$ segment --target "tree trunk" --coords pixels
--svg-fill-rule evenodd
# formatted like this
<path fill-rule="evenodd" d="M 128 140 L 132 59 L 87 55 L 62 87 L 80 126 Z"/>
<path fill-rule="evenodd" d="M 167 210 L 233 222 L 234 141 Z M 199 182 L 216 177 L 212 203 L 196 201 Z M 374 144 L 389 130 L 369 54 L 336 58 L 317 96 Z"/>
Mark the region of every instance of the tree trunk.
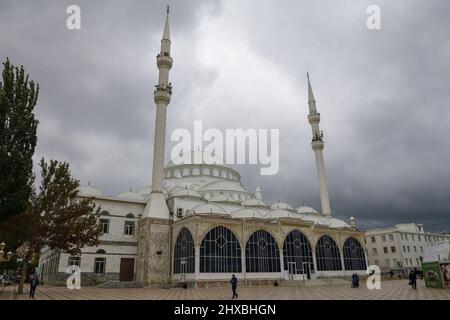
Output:
<path fill-rule="evenodd" d="M 27 261 L 28 261 L 25 257 L 22 262 L 21 269 L 21 275 L 20 282 L 19 282 L 17 294 L 23 294 L 23 292 L 24 284 L 27 272 Z"/>

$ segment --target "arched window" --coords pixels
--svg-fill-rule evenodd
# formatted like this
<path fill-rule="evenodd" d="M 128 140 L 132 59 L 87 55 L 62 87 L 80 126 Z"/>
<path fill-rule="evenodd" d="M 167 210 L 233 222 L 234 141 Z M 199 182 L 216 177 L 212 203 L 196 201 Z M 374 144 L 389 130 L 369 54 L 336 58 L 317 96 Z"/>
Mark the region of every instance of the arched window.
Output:
<path fill-rule="evenodd" d="M 99 214 L 103 216 L 106 215 L 110 215 L 108 211 L 103 211 Z"/>
<path fill-rule="evenodd" d="M 132 213 L 128 213 L 126 216 L 126 218 L 135 218 L 133 214 Z"/>
<path fill-rule="evenodd" d="M 342 267 L 339 248 L 334 240 L 328 235 L 323 235 L 319 240 L 316 247 L 316 251 L 317 271 L 323 271 L 342 270 Z"/>
<path fill-rule="evenodd" d="M 232 231 L 222 226 L 218 226 L 209 231 L 203 239 L 200 248 L 200 272 L 211 273 L 231 273 L 233 272 L 238 273 L 242 271 L 241 248 L 239 243 L 236 237 Z"/>
<path fill-rule="evenodd" d="M 288 234 L 284 242 L 283 247 L 284 265 L 284 269 L 289 271 L 290 273 L 299 274 L 308 273 L 308 267 L 310 272 L 313 272 L 314 268 L 312 251 L 311 246 L 309 242 L 302 232 L 298 230 L 294 230 Z"/>
<path fill-rule="evenodd" d="M 245 251 L 246 257 L 246 272 L 281 272 L 280 263 L 280 257 L 278 245 L 273 237 L 267 232 L 263 230 L 258 230 L 252 234 L 247 242 Z"/>
<path fill-rule="evenodd" d="M 193 238 L 190 232 L 187 228 L 182 228 L 179 233 L 175 244 L 174 255 L 174 274 L 193 273 L 195 272 L 195 251 Z"/>
<path fill-rule="evenodd" d="M 106 254 L 106 251 L 103 249 L 98 249 L 96 252 L 96 254 Z"/>
<path fill-rule="evenodd" d="M 363 249 L 359 242 L 355 238 L 351 237 L 345 241 L 344 246 L 344 260 L 345 270 L 366 270 L 367 266 L 366 265 L 365 254 Z"/>

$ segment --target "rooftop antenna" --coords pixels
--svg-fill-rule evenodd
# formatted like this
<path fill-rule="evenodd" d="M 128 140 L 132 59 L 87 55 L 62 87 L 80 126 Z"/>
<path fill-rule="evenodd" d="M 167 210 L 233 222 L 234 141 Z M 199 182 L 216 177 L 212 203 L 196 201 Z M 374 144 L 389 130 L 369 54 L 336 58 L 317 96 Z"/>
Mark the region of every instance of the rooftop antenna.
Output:
<path fill-rule="evenodd" d="M 168 4 L 167 6 L 167 15 L 168 15 L 170 11 L 170 7 Z"/>

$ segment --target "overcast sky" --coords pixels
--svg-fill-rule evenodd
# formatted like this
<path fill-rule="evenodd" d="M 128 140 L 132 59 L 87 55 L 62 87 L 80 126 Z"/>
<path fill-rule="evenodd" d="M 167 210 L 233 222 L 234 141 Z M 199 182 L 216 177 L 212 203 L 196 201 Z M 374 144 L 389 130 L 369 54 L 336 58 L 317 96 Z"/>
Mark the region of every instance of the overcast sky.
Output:
<path fill-rule="evenodd" d="M 307 120 L 307 70 L 310 74 L 325 137 L 324 153 L 332 208 L 336 217 L 347 219 L 353 214 L 362 228 L 372 228 L 407 222 L 423 223 L 428 231 L 450 230 L 450 18 L 450 2 L 413 0 L 325 1 L 226 0 L 220 1 L 170 0 L 173 66 L 170 75 L 174 91 L 167 118 L 167 160 L 170 154 L 170 133 L 178 127 L 192 130 L 194 120 L 202 120 L 206 128 L 280 129 L 280 172 L 273 176 L 260 176 L 258 166 L 239 166 L 244 185 L 251 191 L 260 185 L 266 202 L 284 201 L 294 206 L 305 204 L 321 210 L 314 156 L 311 146 L 311 130 Z M 73 174 L 85 185 L 89 182 L 106 194 L 113 195 L 131 188 L 136 190 L 150 184 L 155 114 L 153 90 L 157 80 L 155 57 L 158 52 L 163 29 L 166 1 L 122 1 L 0 0 L 0 60 L 9 57 L 15 65 L 23 64 L 30 76 L 40 84 L 40 95 L 36 111 L 39 123 L 35 162 L 43 156 L 70 162 Z M 66 25 L 66 8 L 72 3 L 81 6 L 81 30 L 67 30 Z M 373 3 L 381 8 L 381 30 L 368 30 L 366 8 Z"/>

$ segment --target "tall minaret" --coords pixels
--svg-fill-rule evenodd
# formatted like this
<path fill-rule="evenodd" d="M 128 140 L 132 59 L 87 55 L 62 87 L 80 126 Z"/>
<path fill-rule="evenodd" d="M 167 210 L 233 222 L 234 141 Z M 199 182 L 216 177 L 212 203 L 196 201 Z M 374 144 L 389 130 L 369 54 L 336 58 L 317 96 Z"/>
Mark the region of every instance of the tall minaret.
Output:
<path fill-rule="evenodd" d="M 167 206 L 163 192 L 164 166 L 165 141 L 166 127 L 166 109 L 171 100 L 172 86 L 169 80 L 169 72 L 173 64 L 173 60 L 170 55 L 170 45 L 171 47 L 169 24 L 169 7 L 168 5 L 164 31 L 161 43 L 161 51 L 157 56 L 157 64 L 159 71 L 159 78 L 158 83 L 155 87 L 154 95 L 154 99 L 156 106 L 155 133 L 154 140 L 153 167 L 152 178 L 152 189 L 149 200 L 143 212 L 143 217 L 151 217 L 156 218 L 169 219 L 169 210 Z"/>
<path fill-rule="evenodd" d="M 324 147 L 323 134 L 319 127 L 320 117 L 320 113 L 318 113 L 316 107 L 316 103 L 310 83 L 309 75 L 307 72 L 308 84 L 308 99 L 309 111 L 308 120 L 311 125 L 313 138 L 312 139 L 312 144 L 311 144 L 315 154 L 317 170 L 319 179 L 319 184 L 321 201 L 322 213 L 327 216 L 331 216 L 331 211 L 326 179 L 323 151 Z"/>

